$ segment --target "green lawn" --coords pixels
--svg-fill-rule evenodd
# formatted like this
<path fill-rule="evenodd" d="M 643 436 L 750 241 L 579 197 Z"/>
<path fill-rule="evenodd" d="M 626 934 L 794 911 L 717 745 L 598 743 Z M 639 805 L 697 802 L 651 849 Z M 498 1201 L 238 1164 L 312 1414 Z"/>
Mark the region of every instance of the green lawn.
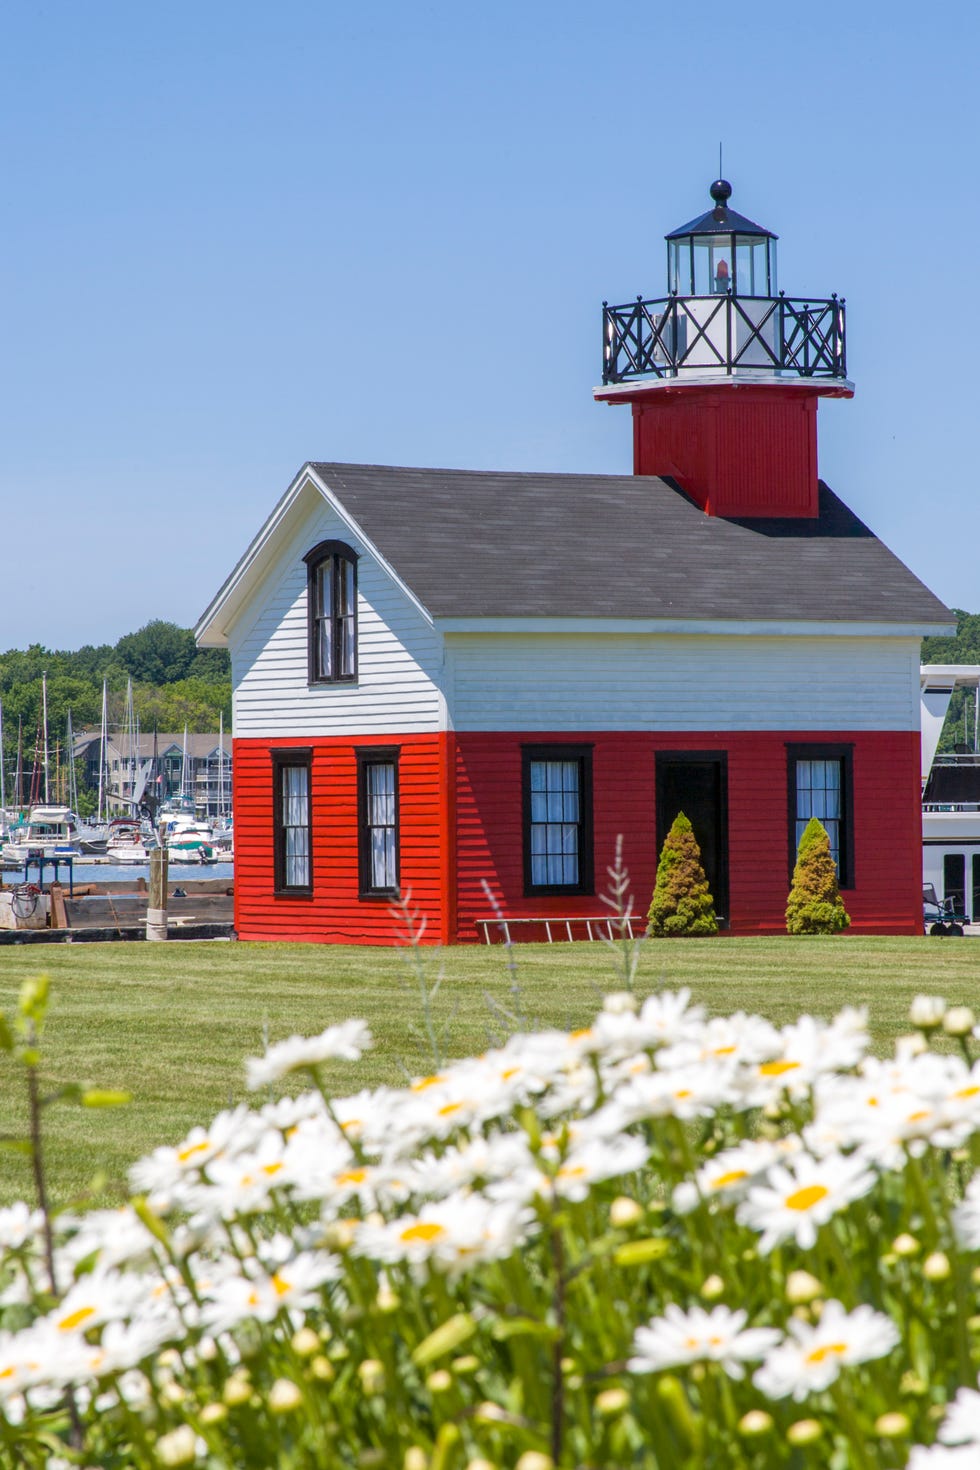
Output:
<path fill-rule="evenodd" d="M 243 1058 L 262 1052 L 264 1032 L 272 1042 L 295 1032 L 313 1033 L 339 1018 L 366 1017 L 376 1036 L 377 1048 L 355 1067 L 337 1064 L 331 1082 L 340 1092 L 430 1069 L 409 1028 L 422 1014 L 405 951 L 327 946 L 179 942 L 160 945 L 128 944 L 4 947 L 0 953 L 0 1009 L 10 1009 L 21 979 L 45 969 L 52 977 L 52 1004 L 45 1049 L 45 1083 L 70 1080 L 131 1091 L 132 1105 L 103 1113 L 60 1107 L 47 1113 L 54 1193 L 61 1201 L 85 1189 L 99 1169 L 118 1181 L 131 1161 L 159 1143 L 177 1141 L 190 1126 L 245 1096 Z M 784 1023 L 805 1009 L 826 1016 L 846 1003 L 868 1003 L 877 1045 L 906 1029 L 908 1001 L 918 991 L 942 994 L 951 1002 L 980 1005 L 980 946 L 968 939 L 803 938 L 648 941 L 639 969 L 639 992 L 685 984 L 715 1013 L 747 1008 Z M 515 951 L 524 1009 L 536 1025 L 580 1025 L 596 1011 L 604 989 L 617 988 L 604 945 L 522 945 Z M 506 1005 L 512 983 L 501 948 L 468 947 L 423 954 L 430 980 L 446 970 L 434 1011 L 450 1025 L 448 1054 L 459 1055 L 484 1048 L 494 1033 L 489 996 Z M 9 1132 L 23 1121 L 20 1080 L 9 1060 L 0 1057 L 0 1131 Z M 0 1153 L 0 1201 L 30 1196 L 30 1176 L 23 1157 Z"/>

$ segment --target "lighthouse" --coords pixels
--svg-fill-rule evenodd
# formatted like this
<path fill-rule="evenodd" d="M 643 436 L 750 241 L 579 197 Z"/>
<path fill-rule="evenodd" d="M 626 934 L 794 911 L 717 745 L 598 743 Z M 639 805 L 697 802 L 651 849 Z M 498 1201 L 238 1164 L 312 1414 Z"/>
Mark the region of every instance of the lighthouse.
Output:
<path fill-rule="evenodd" d="M 667 235 L 667 296 L 603 306 L 602 385 L 593 391 L 597 401 L 632 406 L 634 474 L 670 478 L 709 515 L 730 518 L 815 518 L 819 512 L 817 453 L 817 408 L 820 397 L 853 397 L 846 369 L 844 298 L 790 297 L 777 288 L 776 235 L 730 207 L 731 183 L 720 178 L 710 185 L 711 209 Z"/>

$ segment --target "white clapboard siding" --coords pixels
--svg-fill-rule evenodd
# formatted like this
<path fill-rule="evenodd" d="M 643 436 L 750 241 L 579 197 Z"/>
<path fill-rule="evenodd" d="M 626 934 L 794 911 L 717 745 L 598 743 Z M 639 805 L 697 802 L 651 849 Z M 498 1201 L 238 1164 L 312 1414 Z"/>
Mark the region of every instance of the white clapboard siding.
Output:
<path fill-rule="evenodd" d="M 358 733 L 366 735 L 423 732 L 445 729 L 445 704 L 437 684 L 442 657 L 442 640 L 408 596 L 327 506 L 321 504 L 285 542 L 242 618 L 229 631 L 234 697 L 234 732 L 240 738 L 312 737 Z M 308 686 L 307 577 L 303 555 L 324 539 L 343 539 L 361 554 L 358 566 L 358 683 Z"/>
<path fill-rule="evenodd" d="M 917 730 L 919 726 L 919 640 L 906 637 L 849 637 L 666 635 L 472 635 L 451 633 L 447 634 L 451 724 L 459 731 L 516 730 L 543 731 L 636 730 L 663 731 L 724 730 Z"/>

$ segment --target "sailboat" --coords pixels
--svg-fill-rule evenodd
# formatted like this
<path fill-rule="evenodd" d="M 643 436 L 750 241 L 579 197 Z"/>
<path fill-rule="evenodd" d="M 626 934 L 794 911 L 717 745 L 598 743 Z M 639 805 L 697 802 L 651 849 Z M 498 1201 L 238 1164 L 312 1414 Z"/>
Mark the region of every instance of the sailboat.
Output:
<path fill-rule="evenodd" d="M 188 731 L 185 723 L 182 757 L 180 794 L 170 798 L 161 805 L 157 814 L 160 834 L 174 862 L 208 863 L 215 860 L 211 826 L 196 817 L 194 800 L 188 793 L 189 762 L 187 745 Z"/>

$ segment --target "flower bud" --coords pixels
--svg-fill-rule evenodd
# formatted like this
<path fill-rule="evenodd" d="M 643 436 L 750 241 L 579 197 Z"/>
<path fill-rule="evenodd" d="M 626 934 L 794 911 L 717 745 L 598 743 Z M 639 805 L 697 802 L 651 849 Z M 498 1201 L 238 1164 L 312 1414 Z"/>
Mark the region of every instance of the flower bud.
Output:
<path fill-rule="evenodd" d="M 515 1470 L 554 1470 L 554 1461 L 550 1455 L 542 1452 L 534 1451 L 528 1451 L 521 1455 L 516 1464 Z"/>
<path fill-rule="evenodd" d="M 635 1013 L 637 1009 L 637 1002 L 635 996 L 628 992 L 613 992 L 605 996 L 602 1009 L 608 1013 L 617 1015 Z"/>
<path fill-rule="evenodd" d="M 928 1050 L 928 1044 L 921 1032 L 912 1032 L 914 1033 L 903 1034 L 896 1038 L 895 1045 L 896 1054 L 904 1059 L 921 1055 Z"/>
<path fill-rule="evenodd" d="M 945 1000 L 940 997 L 921 994 L 915 996 L 911 1004 L 909 1014 L 910 1020 L 913 1026 L 922 1031 L 931 1031 L 937 1029 L 942 1023 L 947 1008 Z"/>
<path fill-rule="evenodd" d="M 297 1384 L 288 1379 L 280 1378 L 275 1380 L 268 1394 L 268 1406 L 271 1413 L 276 1414 L 290 1413 L 302 1405 L 302 1394 Z"/>
<path fill-rule="evenodd" d="M 420 1446 L 411 1446 L 406 1450 L 403 1461 L 403 1470 L 428 1470 L 428 1456 Z"/>
<path fill-rule="evenodd" d="M 796 1421 L 790 1425 L 786 1432 L 786 1437 L 789 1443 L 795 1447 L 807 1446 L 816 1442 L 822 1436 L 823 1430 L 821 1424 L 813 1418 Z"/>
<path fill-rule="evenodd" d="M 223 1402 L 230 1407 L 236 1407 L 248 1402 L 252 1394 L 251 1384 L 245 1376 L 239 1373 L 234 1373 L 225 1383 L 222 1394 Z"/>
<path fill-rule="evenodd" d="M 173 1407 L 182 1403 L 186 1397 L 186 1391 L 181 1385 L 173 1381 L 163 1382 L 158 1392 L 159 1401 L 166 1406 Z"/>
<path fill-rule="evenodd" d="M 459 1357 L 453 1360 L 451 1365 L 453 1370 L 456 1375 L 467 1375 L 476 1371 L 480 1365 L 480 1360 L 475 1354 L 468 1354 Z"/>
<path fill-rule="evenodd" d="M 900 1380 L 899 1391 L 903 1396 L 922 1397 L 928 1390 L 928 1385 L 918 1374 L 912 1371 L 905 1371 Z"/>
<path fill-rule="evenodd" d="M 628 1392 L 623 1387 L 615 1387 L 604 1390 L 597 1395 L 595 1401 L 595 1408 L 598 1414 L 603 1417 L 613 1417 L 620 1414 L 628 1407 L 630 1400 Z"/>
<path fill-rule="evenodd" d="M 719 1300 L 724 1294 L 726 1289 L 724 1280 L 716 1272 L 707 1277 L 701 1285 L 700 1292 L 701 1298 L 709 1302 Z"/>
<path fill-rule="evenodd" d="M 909 1435 L 911 1428 L 910 1419 L 903 1413 L 895 1411 L 882 1414 L 875 1422 L 874 1428 L 877 1435 L 882 1438 L 891 1439 L 903 1438 Z"/>
<path fill-rule="evenodd" d="M 453 1376 L 447 1369 L 438 1369 L 429 1374 L 426 1380 L 426 1385 L 430 1393 L 438 1395 L 448 1392 L 453 1387 Z"/>
<path fill-rule="evenodd" d="M 764 1410 L 757 1409 L 746 1412 L 739 1421 L 737 1426 L 738 1432 L 742 1437 L 749 1438 L 761 1437 L 772 1430 L 774 1423 L 772 1416 Z"/>
<path fill-rule="evenodd" d="M 897 1236 L 892 1243 L 892 1249 L 898 1257 L 910 1257 L 920 1252 L 921 1246 L 917 1238 L 906 1232 Z"/>
<path fill-rule="evenodd" d="M 628 1228 L 638 1223 L 643 1217 L 643 1208 L 634 1200 L 624 1196 L 620 1196 L 612 1201 L 610 1208 L 610 1223 L 616 1228 Z"/>
<path fill-rule="evenodd" d="M 370 1394 L 377 1394 L 383 1392 L 385 1383 L 384 1365 L 378 1359 L 365 1359 L 358 1366 L 358 1372 L 364 1392 Z"/>
<path fill-rule="evenodd" d="M 212 1362 L 218 1357 L 218 1348 L 213 1338 L 206 1336 L 201 1338 L 197 1345 L 196 1352 L 198 1359 L 203 1362 Z"/>
<path fill-rule="evenodd" d="M 207 1425 L 218 1424 L 228 1417 L 228 1409 L 223 1403 L 213 1402 L 204 1406 L 200 1412 L 200 1420 L 202 1424 Z"/>
<path fill-rule="evenodd" d="M 309 1368 L 311 1375 L 320 1382 L 331 1382 L 335 1377 L 335 1369 L 329 1359 L 322 1355 L 318 1355 L 312 1359 Z"/>
<path fill-rule="evenodd" d="M 824 1295 L 824 1288 L 822 1284 L 816 1277 L 806 1270 L 794 1270 L 789 1273 L 786 1282 L 786 1298 L 792 1305 L 804 1305 L 814 1301 Z"/>
<path fill-rule="evenodd" d="M 465 1470 L 498 1470 L 498 1467 L 492 1461 L 481 1458 L 468 1461 Z"/>
<path fill-rule="evenodd" d="M 155 1448 L 156 1456 L 162 1465 L 168 1467 L 177 1467 L 193 1463 L 197 1456 L 197 1437 L 192 1427 L 185 1424 L 162 1436 L 156 1443 Z"/>
<path fill-rule="evenodd" d="M 400 1297 L 387 1280 L 383 1279 L 379 1285 L 376 1297 L 376 1307 L 382 1314 L 389 1314 L 397 1310 L 401 1304 Z"/>
<path fill-rule="evenodd" d="M 360 1452 L 357 1459 L 357 1464 L 360 1470 L 383 1470 L 387 1463 L 386 1452 L 379 1448 L 367 1448 Z"/>
<path fill-rule="evenodd" d="M 976 1018 L 972 1010 L 966 1006 L 958 1006 L 948 1009 L 943 1019 L 943 1029 L 946 1034 L 955 1037 L 964 1037 L 971 1034 L 976 1023 Z"/>
<path fill-rule="evenodd" d="M 942 1252 L 934 1252 L 929 1255 L 923 1263 L 922 1269 L 924 1277 L 931 1282 L 941 1282 L 947 1280 L 952 1272 L 948 1256 Z"/>
<path fill-rule="evenodd" d="M 301 1358 L 310 1357 L 317 1353 L 320 1347 L 320 1341 L 319 1334 L 309 1327 L 303 1327 L 294 1334 L 291 1340 L 291 1346 L 294 1352 Z"/>

